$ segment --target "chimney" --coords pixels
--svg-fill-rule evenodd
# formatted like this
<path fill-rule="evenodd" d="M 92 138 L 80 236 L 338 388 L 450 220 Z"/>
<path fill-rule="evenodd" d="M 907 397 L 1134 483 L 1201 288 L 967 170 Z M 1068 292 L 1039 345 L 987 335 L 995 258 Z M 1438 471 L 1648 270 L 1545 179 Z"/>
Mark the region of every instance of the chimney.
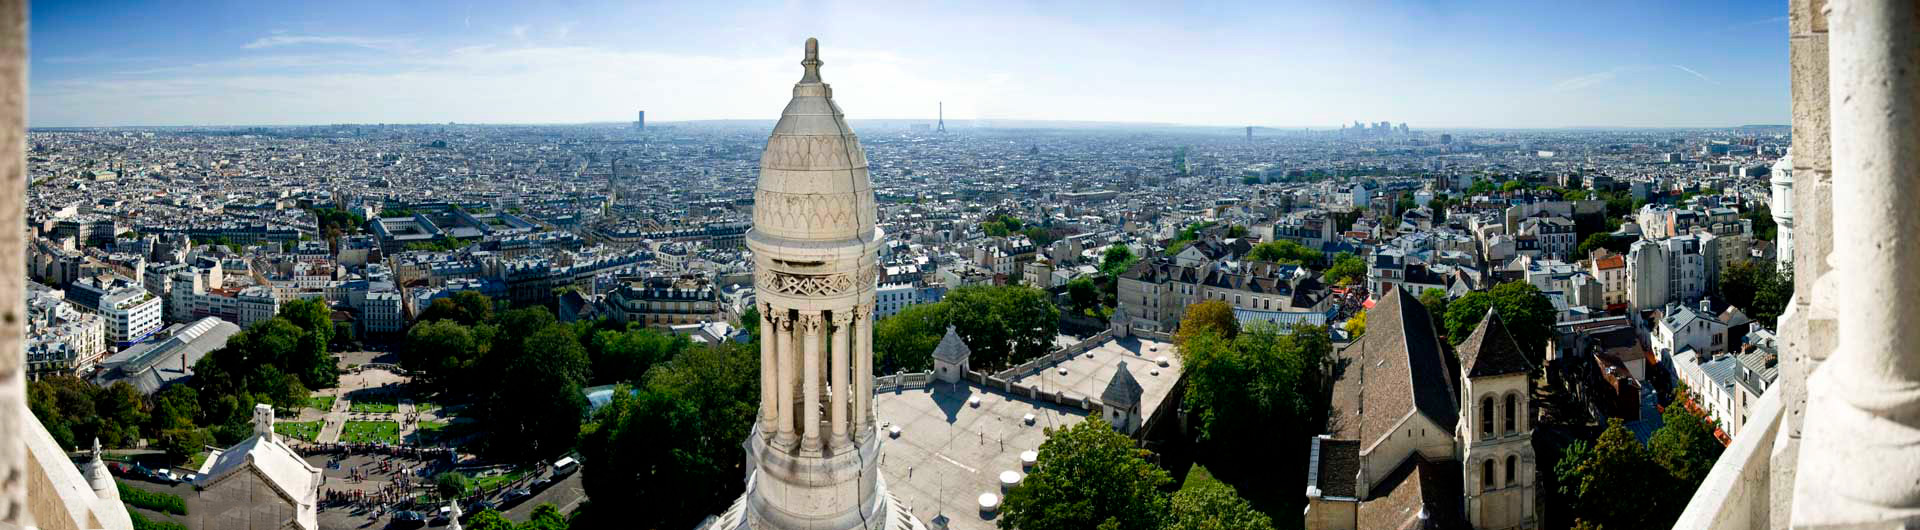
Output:
<path fill-rule="evenodd" d="M 253 431 L 255 436 L 261 437 L 266 441 L 275 441 L 275 435 L 273 428 L 274 422 L 274 412 L 272 406 L 268 404 L 257 404 L 254 411 L 253 418 Z"/>

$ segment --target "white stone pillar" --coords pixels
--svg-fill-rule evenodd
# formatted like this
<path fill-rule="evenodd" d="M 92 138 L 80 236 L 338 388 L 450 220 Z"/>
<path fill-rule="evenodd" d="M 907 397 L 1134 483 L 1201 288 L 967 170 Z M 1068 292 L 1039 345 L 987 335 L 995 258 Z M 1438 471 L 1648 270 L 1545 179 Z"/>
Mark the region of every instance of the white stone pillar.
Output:
<path fill-rule="evenodd" d="M 821 406 L 820 402 L 821 386 L 821 376 L 822 314 L 818 311 L 802 311 L 799 318 L 803 344 L 802 361 L 803 365 L 802 412 L 801 433 L 804 447 L 811 449 L 818 449 L 820 440 Z"/>
<path fill-rule="evenodd" d="M 24 441 L 28 422 L 36 421 L 27 410 L 24 337 L 25 331 L 26 232 L 24 216 L 26 191 L 25 141 L 27 82 L 27 4 L 19 0 L 0 0 L 0 257 L 0 308 L 0 383 L 0 527 L 34 525 L 27 503 L 28 480 L 36 471 L 28 469 L 27 447 Z"/>
<path fill-rule="evenodd" d="M 829 419 L 832 437 L 830 447 L 837 448 L 845 445 L 848 440 L 848 397 L 855 392 L 850 386 L 850 377 L 853 371 L 849 365 L 850 353 L 851 313 L 845 310 L 837 310 L 832 313 L 831 376 L 831 394 Z"/>
<path fill-rule="evenodd" d="M 853 422 L 859 433 L 866 433 L 872 420 L 873 376 L 873 356 L 872 345 L 873 317 L 873 304 L 858 304 L 854 311 L 853 329 L 855 344 L 852 350 L 854 360 L 854 411 Z"/>
<path fill-rule="evenodd" d="M 778 421 L 778 438 L 781 445 L 786 446 L 791 445 L 796 438 L 796 424 L 794 386 L 800 376 L 795 370 L 797 360 L 795 356 L 793 334 L 795 322 L 783 308 L 773 319 L 777 329 L 776 336 L 778 359 L 777 398 Z"/>
<path fill-rule="evenodd" d="M 1808 410 L 1793 509 L 1793 527 L 1920 523 L 1920 462 L 1914 446 L 1920 443 L 1920 313 L 1906 304 L 1920 296 L 1920 246 L 1911 242 L 1920 231 L 1920 211 L 1912 203 L 1920 193 L 1920 4 L 1909 0 L 1833 0 L 1828 3 L 1833 212 L 1832 288 L 1827 295 L 1837 297 L 1838 346 L 1808 379 Z"/>
<path fill-rule="evenodd" d="M 778 328 L 774 321 L 772 305 L 760 304 L 759 309 L 760 375 L 760 429 L 764 437 L 772 434 L 778 424 L 778 349 L 779 337 Z"/>

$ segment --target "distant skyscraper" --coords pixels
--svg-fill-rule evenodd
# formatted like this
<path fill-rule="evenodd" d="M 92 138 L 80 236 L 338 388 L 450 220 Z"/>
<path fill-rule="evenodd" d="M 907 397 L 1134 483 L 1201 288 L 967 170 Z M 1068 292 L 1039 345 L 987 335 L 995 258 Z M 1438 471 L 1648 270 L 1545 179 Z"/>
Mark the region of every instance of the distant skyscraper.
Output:
<path fill-rule="evenodd" d="M 645 130 L 645 111 L 638 111 L 637 119 L 635 123 L 636 130 Z"/>
<path fill-rule="evenodd" d="M 944 102 L 939 102 L 939 115 L 937 132 L 943 133 L 945 132 L 944 119 Z"/>
<path fill-rule="evenodd" d="M 1253 127 L 1249 125 L 1246 129 L 1246 138 L 1250 141 L 1253 137 Z"/>

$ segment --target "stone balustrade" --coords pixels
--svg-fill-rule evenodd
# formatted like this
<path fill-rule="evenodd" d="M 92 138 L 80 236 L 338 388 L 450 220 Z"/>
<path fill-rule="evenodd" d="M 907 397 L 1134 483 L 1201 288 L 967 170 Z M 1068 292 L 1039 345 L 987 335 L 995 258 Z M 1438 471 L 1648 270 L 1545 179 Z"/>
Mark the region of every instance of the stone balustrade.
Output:
<path fill-rule="evenodd" d="M 1747 423 L 1722 455 L 1692 498 L 1674 528 L 1713 530 L 1739 530 L 1771 527 L 1770 514 L 1771 460 L 1784 414 L 1780 387 L 1769 388 L 1761 397 Z"/>

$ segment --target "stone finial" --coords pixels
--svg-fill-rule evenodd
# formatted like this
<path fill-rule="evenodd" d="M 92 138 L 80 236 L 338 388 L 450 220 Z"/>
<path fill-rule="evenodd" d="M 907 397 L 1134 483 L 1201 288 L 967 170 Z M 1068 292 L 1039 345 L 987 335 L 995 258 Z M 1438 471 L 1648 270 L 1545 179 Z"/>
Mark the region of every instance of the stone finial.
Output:
<path fill-rule="evenodd" d="M 822 82 L 819 74 L 819 67 L 823 64 L 818 57 L 818 44 L 816 38 L 808 38 L 805 44 L 805 56 L 801 64 L 805 69 L 801 83 L 818 83 Z"/>
<path fill-rule="evenodd" d="M 92 444 L 91 453 L 92 458 L 96 460 L 100 459 L 103 453 L 101 444 L 99 438 L 95 437 Z"/>
<path fill-rule="evenodd" d="M 253 431 L 256 436 L 261 436 L 271 440 L 274 435 L 273 424 L 274 426 L 274 412 L 271 405 L 267 404 L 257 404 L 254 411 L 253 418 Z"/>

